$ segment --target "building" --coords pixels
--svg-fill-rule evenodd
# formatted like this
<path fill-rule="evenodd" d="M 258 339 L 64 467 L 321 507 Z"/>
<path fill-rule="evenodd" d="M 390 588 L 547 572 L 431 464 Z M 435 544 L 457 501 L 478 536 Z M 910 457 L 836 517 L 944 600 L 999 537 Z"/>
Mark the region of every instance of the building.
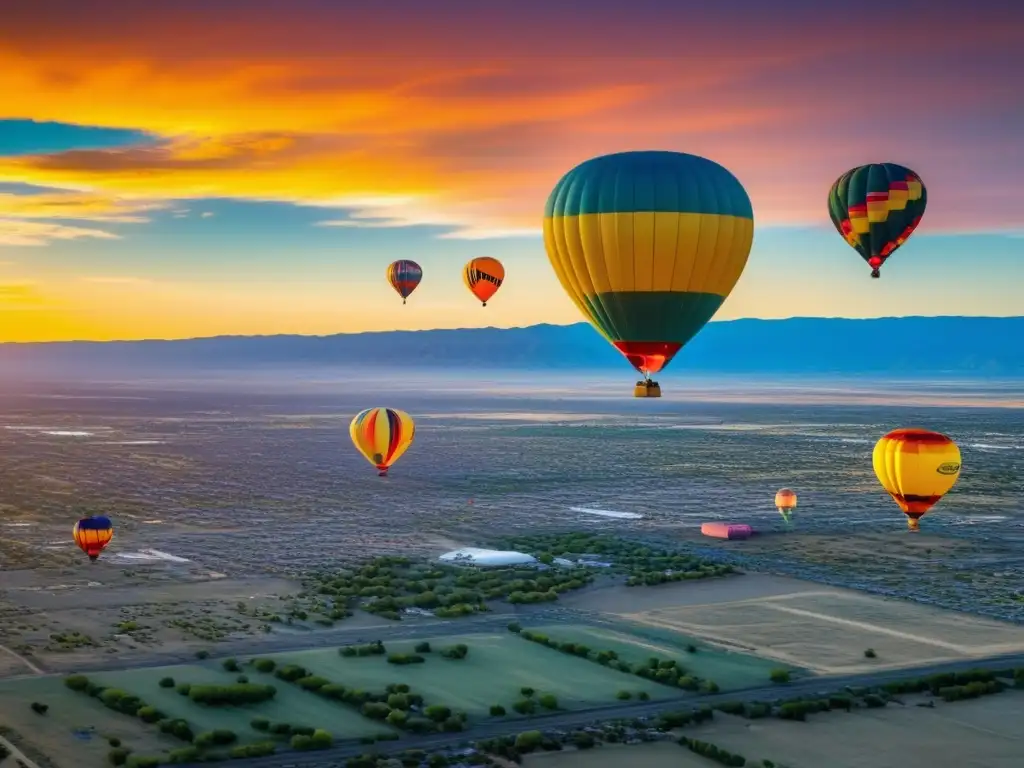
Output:
<path fill-rule="evenodd" d="M 742 540 L 750 537 L 753 532 L 751 526 L 744 524 L 736 524 L 716 522 L 707 522 L 702 524 L 701 529 L 701 533 L 706 536 L 717 538 L 732 540 Z"/>
<path fill-rule="evenodd" d="M 468 547 L 443 554 L 439 557 L 440 561 L 449 564 L 488 567 L 523 565 L 535 565 L 539 562 L 531 555 L 513 551 L 501 551 Z"/>

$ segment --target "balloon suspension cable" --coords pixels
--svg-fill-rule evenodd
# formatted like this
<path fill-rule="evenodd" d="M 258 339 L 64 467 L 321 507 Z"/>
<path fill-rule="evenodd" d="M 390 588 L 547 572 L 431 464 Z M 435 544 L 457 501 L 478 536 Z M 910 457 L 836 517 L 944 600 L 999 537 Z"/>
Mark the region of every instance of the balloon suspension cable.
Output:
<path fill-rule="evenodd" d="M 872 270 L 871 275 L 872 278 L 880 278 L 880 272 L 878 268 L 876 268 Z"/>

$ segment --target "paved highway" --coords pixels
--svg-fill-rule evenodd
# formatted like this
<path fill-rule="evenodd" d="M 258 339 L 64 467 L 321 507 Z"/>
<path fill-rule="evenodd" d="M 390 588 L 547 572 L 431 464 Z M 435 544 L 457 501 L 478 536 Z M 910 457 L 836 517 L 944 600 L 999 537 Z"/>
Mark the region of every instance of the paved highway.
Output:
<path fill-rule="evenodd" d="M 469 742 L 509 735 L 532 729 L 551 730 L 569 730 L 604 721 L 651 716 L 664 712 L 732 701 L 769 701 L 830 693 L 847 687 L 872 686 L 940 673 L 964 671 L 977 668 L 998 670 L 1024 666 L 1024 653 L 924 666 L 919 668 L 873 672 L 860 675 L 806 678 L 789 684 L 754 688 L 711 695 L 684 694 L 674 699 L 651 702 L 620 704 L 521 719 L 482 722 L 463 733 L 443 733 L 404 737 L 395 742 L 379 742 L 373 747 L 352 742 L 338 743 L 333 749 L 316 752 L 288 752 L 266 757 L 231 761 L 232 768 L 343 768 L 347 758 L 373 750 L 380 755 L 393 754 L 409 749 L 437 750 L 447 748 L 457 748 Z M 201 764 L 190 764 L 181 768 L 201 768 Z"/>
<path fill-rule="evenodd" d="M 554 623 L 592 624 L 597 622 L 587 614 L 545 606 L 531 606 L 516 612 L 497 612 L 444 620 L 410 618 L 397 623 L 368 627 L 348 627 L 276 633 L 233 641 L 210 644 L 211 655 L 217 658 L 258 656 L 369 642 L 378 639 L 385 643 L 389 641 L 427 639 L 446 635 L 486 633 L 507 630 L 508 623 L 518 621 L 533 624 Z M 68 665 L 76 673 L 83 673 L 155 667 L 195 662 L 195 650 L 175 652 L 124 651 L 113 657 L 102 658 L 90 663 L 75 662 Z M 45 667 L 47 673 L 67 673 L 65 668 Z"/>

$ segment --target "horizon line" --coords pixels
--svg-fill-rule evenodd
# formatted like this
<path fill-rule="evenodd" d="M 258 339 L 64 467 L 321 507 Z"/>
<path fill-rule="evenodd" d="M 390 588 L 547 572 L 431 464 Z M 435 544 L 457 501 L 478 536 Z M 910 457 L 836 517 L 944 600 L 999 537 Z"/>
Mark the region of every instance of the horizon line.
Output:
<path fill-rule="evenodd" d="M 390 334 L 416 334 L 440 332 L 473 331 L 510 331 L 544 327 L 557 328 L 569 328 L 582 325 L 591 326 L 589 322 L 581 320 L 571 323 L 538 323 L 516 326 L 492 326 L 446 327 L 419 329 L 398 329 L 371 331 L 339 332 L 327 334 L 278 333 L 268 334 L 220 334 L 209 336 L 158 338 L 153 337 L 98 340 L 88 339 L 21 341 L 0 341 L 0 347 L 39 345 L 78 344 L 114 344 L 199 341 L 207 341 L 223 339 L 269 339 L 280 338 L 327 339 L 343 336 L 360 336 Z M 865 322 L 890 320 L 939 319 L 955 319 L 974 320 L 978 319 L 999 320 L 1024 319 L 1024 314 L 1018 315 L 886 315 L 870 317 L 816 316 L 794 316 L 786 318 L 766 318 L 748 317 L 708 321 L 707 326 L 743 322 L 782 323 L 800 320 L 837 321 L 854 321 Z"/>

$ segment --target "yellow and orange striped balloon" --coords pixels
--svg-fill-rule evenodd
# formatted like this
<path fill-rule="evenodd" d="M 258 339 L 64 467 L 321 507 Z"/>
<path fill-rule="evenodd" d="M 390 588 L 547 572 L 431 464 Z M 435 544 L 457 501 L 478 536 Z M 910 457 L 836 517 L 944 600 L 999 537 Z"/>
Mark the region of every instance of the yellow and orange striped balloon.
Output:
<path fill-rule="evenodd" d="M 413 442 L 415 434 L 415 425 L 409 414 L 396 409 L 377 407 L 362 411 L 354 417 L 350 425 L 350 436 L 354 445 L 365 458 L 378 469 L 380 477 L 387 476 L 388 470 L 405 452 Z"/>
<path fill-rule="evenodd" d="M 872 459 L 875 473 L 883 487 L 893 498 L 907 517 L 908 528 L 912 531 L 919 531 L 919 519 L 931 509 L 956 483 L 961 469 L 961 457 L 959 449 L 953 440 L 942 434 L 921 429 L 898 429 L 888 433 L 879 440 L 874 449 Z"/>
<path fill-rule="evenodd" d="M 73 537 L 76 544 L 81 550 L 87 554 L 90 560 L 95 561 L 113 538 L 113 529 L 111 521 L 106 516 L 91 516 L 80 519 L 73 527 Z"/>
<path fill-rule="evenodd" d="M 491 299 L 503 283 L 505 272 L 503 265 L 496 259 L 489 257 L 479 257 L 471 260 L 464 266 L 463 275 L 465 286 L 481 301 L 483 306 L 487 306 L 487 301 Z"/>

